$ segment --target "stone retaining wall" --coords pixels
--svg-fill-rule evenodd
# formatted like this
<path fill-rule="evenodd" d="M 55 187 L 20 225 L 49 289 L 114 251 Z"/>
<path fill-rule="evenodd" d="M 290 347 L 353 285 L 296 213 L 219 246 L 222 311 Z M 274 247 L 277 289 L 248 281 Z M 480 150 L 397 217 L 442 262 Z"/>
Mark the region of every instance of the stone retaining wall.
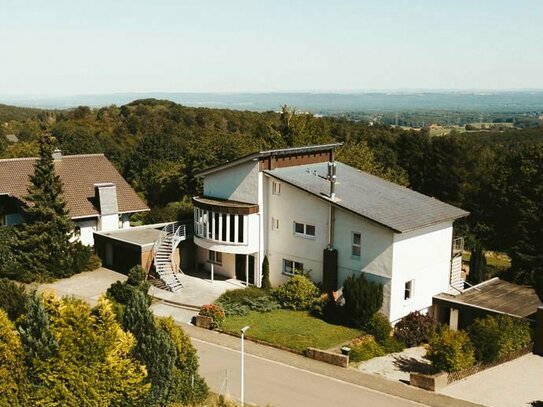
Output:
<path fill-rule="evenodd" d="M 306 356 L 313 359 L 334 365 L 342 367 L 347 367 L 349 363 L 349 357 L 345 355 L 330 352 L 313 348 L 308 348 L 305 353 Z"/>

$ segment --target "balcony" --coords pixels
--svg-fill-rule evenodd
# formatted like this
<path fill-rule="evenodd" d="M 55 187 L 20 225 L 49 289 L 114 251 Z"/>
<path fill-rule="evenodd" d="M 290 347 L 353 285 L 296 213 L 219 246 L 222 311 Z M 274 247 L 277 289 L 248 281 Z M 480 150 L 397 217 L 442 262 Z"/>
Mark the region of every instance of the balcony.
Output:
<path fill-rule="evenodd" d="M 258 205 L 226 200 L 222 200 L 204 197 L 193 197 L 194 211 L 194 232 L 196 244 L 202 247 L 213 250 L 224 251 L 226 246 L 231 248 L 234 246 L 250 246 L 251 240 L 254 240 L 255 230 L 258 232 Z"/>
<path fill-rule="evenodd" d="M 464 249 L 464 239 L 463 237 L 460 237 L 453 239 L 452 246 L 452 253 L 453 257 L 459 255 L 461 255 Z"/>

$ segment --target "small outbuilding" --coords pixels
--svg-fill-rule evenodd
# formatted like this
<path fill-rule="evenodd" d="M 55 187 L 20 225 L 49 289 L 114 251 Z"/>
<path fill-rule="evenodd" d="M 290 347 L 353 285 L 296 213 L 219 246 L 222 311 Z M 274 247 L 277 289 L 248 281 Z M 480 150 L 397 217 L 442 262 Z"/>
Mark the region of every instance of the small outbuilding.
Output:
<path fill-rule="evenodd" d="M 436 319 L 442 323 L 446 323 L 453 329 L 464 329 L 470 325 L 474 319 L 491 315 L 504 314 L 520 318 L 535 320 L 538 307 L 543 305 L 533 288 L 529 286 L 520 285 L 501 280 L 496 277 L 472 287 L 456 295 L 445 293 L 441 293 L 433 297 L 434 310 Z"/>

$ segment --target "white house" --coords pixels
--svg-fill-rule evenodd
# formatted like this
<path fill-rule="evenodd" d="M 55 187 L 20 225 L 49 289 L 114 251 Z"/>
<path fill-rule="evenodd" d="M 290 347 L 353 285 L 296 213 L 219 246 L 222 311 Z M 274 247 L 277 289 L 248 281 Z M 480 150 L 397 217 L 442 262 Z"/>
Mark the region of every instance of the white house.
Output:
<path fill-rule="evenodd" d="M 69 215 L 74 222 L 79 233 L 79 240 L 86 245 L 93 245 L 93 231 L 109 231 L 129 227 L 129 216 L 133 213 L 150 210 L 147 206 L 103 154 L 94 154 L 63 156 L 58 149 L 53 155 L 56 174 L 61 178 L 64 186 L 64 195 Z M 0 226 L 22 223 L 21 208 L 25 203 L 23 198 L 27 193 L 29 176 L 34 170 L 35 158 L 0 159 Z"/>
<path fill-rule="evenodd" d="M 459 277 L 458 256 L 453 256 L 453 220 L 467 216 L 468 212 L 335 161 L 335 149 L 339 144 L 323 145 L 258 152 L 201 172 L 204 186 L 203 196 L 194 198 L 194 241 L 198 249 L 198 260 L 206 270 L 260 285 L 262 260 L 267 254 L 270 264 L 270 280 L 276 286 L 298 272 L 309 272 L 312 279 L 328 290 L 338 289 L 346 277 L 362 272 L 371 280 L 384 285 L 384 303 L 381 311 L 393 322 L 415 310 L 426 311 L 431 307 L 433 295 L 451 290 Z"/>

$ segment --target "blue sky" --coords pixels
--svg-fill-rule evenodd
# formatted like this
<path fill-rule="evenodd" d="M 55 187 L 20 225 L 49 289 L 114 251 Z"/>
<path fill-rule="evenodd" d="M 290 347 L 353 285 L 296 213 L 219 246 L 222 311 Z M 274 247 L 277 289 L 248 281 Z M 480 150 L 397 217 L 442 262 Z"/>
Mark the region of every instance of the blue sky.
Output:
<path fill-rule="evenodd" d="M 543 1 L 392 0 L 326 1 L 192 0 L 102 1 L 54 0 L 0 0 L 0 95 L 56 95 L 121 92 L 227 92 L 348 91 L 414 89 L 543 89 Z"/>

